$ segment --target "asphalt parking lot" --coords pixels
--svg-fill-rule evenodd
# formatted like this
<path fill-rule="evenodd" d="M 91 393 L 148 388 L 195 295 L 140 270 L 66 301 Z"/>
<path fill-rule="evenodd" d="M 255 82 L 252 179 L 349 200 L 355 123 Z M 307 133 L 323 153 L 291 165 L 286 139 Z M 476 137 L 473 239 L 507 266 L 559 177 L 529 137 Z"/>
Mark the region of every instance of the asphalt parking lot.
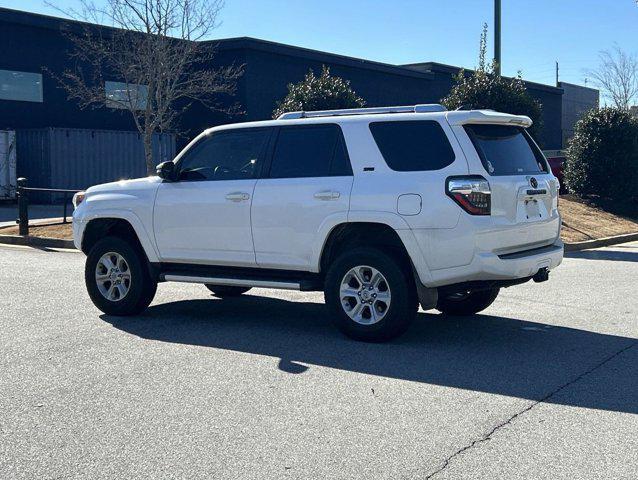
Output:
<path fill-rule="evenodd" d="M 0 479 L 159 478 L 273 479 L 286 478 L 463 478 L 474 479 L 515 478 L 638 478 L 638 243 L 576 253 L 543 284 L 527 284 L 505 290 L 497 302 L 480 316 L 454 319 L 423 311 L 408 334 L 389 344 L 362 344 L 344 338 L 327 323 L 321 294 L 256 290 L 239 299 L 218 300 L 199 285 L 161 284 L 155 301 L 144 316 L 124 320 L 103 315 L 91 304 L 84 290 L 82 254 L 0 246 Z"/>

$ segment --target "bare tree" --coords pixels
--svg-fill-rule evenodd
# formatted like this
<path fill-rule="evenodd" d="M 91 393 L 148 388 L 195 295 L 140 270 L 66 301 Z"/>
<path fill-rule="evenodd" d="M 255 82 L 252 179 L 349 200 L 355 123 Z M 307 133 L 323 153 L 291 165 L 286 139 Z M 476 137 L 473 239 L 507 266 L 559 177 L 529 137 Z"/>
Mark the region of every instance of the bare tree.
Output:
<path fill-rule="evenodd" d="M 61 11 L 75 20 L 109 25 L 114 28 L 98 28 L 94 25 L 85 24 L 81 29 L 69 28 L 67 34 L 74 46 L 71 56 L 75 61 L 75 67 L 54 75 L 66 91 L 69 99 L 77 101 L 81 108 L 120 108 L 130 112 L 136 127 L 143 137 L 147 172 L 152 175 L 155 170 L 152 153 L 152 139 L 155 132 L 176 131 L 178 117 L 196 101 L 210 109 L 230 113 L 239 113 L 236 106 L 228 107 L 228 96 L 235 93 L 237 81 L 242 73 L 242 66 L 211 67 L 216 52 L 212 44 L 199 42 L 207 37 L 218 25 L 218 15 L 222 6 L 222 0 L 106 0 L 104 6 L 98 6 L 90 0 L 80 0 L 80 9 Z"/>
<path fill-rule="evenodd" d="M 599 64 L 598 68 L 589 72 L 589 74 L 597 85 L 603 92 L 603 94 L 615 107 L 627 110 L 638 96 L 638 59 L 635 55 L 625 52 L 616 45 L 610 50 L 606 50 L 599 53 Z"/>

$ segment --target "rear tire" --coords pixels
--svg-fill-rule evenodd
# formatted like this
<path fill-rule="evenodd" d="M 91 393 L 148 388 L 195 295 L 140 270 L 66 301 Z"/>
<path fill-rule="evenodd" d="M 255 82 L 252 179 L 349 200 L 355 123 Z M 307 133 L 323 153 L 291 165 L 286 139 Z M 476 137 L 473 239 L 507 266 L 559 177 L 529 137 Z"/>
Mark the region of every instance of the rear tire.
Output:
<path fill-rule="evenodd" d="M 409 265 L 398 257 L 394 257 L 374 248 L 357 248 L 341 254 L 328 269 L 325 280 L 325 300 L 334 323 L 344 334 L 354 339 L 369 342 L 383 342 L 399 336 L 406 331 L 416 315 L 418 304 L 416 290 Z"/>
<path fill-rule="evenodd" d="M 102 239 L 95 244 L 88 254 L 85 265 L 85 282 L 90 297 L 96 307 L 108 315 L 121 316 L 137 315 L 146 309 L 153 299 L 156 292 L 157 283 L 150 275 L 145 254 L 135 245 L 119 237 L 110 236 Z"/>
<path fill-rule="evenodd" d="M 225 285 L 205 284 L 206 288 L 212 292 L 216 296 L 220 298 L 232 297 L 236 297 L 241 295 L 249 291 L 252 287 L 229 286 Z"/>
<path fill-rule="evenodd" d="M 500 290 L 499 288 L 494 288 L 485 290 L 471 291 L 461 294 L 454 294 L 439 298 L 436 308 L 443 314 L 455 316 L 472 315 L 477 313 L 487 308 L 494 302 L 498 295 Z"/>

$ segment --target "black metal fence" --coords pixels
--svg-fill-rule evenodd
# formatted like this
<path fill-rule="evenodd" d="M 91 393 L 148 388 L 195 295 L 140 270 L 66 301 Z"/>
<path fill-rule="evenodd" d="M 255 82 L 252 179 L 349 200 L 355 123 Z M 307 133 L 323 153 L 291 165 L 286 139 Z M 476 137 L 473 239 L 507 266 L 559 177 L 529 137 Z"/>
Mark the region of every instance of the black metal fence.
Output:
<path fill-rule="evenodd" d="M 28 192 L 62 193 L 63 197 L 63 223 L 67 223 L 68 211 L 68 197 L 82 190 L 59 189 L 27 187 L 27 178 L 17 178 L 17 185 L 18 217 L 17 222 L 19 226 L 19 235 L 29 235 L 29 214 L 28 209 L 29 207 Z"/>

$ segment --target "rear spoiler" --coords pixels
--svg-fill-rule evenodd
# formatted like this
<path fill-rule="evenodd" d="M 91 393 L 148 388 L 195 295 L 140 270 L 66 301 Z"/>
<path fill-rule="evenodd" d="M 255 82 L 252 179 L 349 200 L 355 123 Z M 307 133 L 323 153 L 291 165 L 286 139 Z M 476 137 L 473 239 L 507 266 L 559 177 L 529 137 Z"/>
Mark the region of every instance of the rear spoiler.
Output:
<path fill-rule="evenodd" d="M 490 124 L 513 125 L 520 126 L 526 128 L 532 126 L 532 121 L 528 116 L 507 114 L 489 110 L 474 110 L 470 111 L 452 111 L 446 113 L 446 117 L 450 125 L 457 126 L 468 124 Z"/>

